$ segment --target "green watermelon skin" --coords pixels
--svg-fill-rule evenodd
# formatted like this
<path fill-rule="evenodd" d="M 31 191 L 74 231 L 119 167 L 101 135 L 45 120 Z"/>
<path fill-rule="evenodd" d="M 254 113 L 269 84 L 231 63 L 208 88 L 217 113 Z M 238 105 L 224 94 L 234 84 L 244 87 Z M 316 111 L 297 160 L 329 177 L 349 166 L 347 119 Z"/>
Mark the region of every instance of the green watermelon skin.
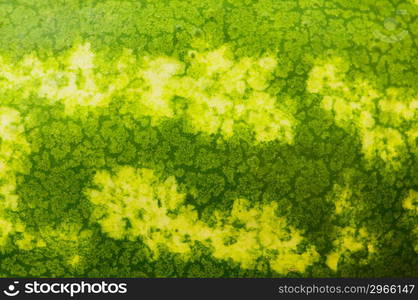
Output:
<path fill-rule="evenodd" d="M 23 0 L 0 2 L 0 277 L 418 277 L 418 47 L 418 1 L 367 0 L 360 3 L 343 0 L 288 1 L 260 0 L 197 1 Z"/>

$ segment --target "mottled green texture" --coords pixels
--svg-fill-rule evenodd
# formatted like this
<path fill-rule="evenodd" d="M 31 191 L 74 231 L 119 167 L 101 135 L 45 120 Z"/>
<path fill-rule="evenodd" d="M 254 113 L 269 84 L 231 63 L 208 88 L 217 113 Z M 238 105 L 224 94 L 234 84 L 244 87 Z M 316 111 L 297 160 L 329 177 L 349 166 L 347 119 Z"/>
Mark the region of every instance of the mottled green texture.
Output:
<path fill-rule="evenodd" d="M 0 277 L 40 276 L 45 277 L 353 277 L 418 276 L 418 1 L 277 0 L 181 1 L 38 0 L 0 1 Z"/>

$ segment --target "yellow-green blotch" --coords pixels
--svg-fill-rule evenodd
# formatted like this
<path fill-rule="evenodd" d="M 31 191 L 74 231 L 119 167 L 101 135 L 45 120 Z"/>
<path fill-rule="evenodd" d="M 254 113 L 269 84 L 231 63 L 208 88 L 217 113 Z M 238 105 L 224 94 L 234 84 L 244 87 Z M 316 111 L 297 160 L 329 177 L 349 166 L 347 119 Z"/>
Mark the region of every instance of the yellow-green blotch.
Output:
<path fill-rule="evenodd" d="M 416 252 L 418 253 L 418 192 L 414 190 L 411 189 L 408 194 L 403 200 L 402 205 L 405 210 L 407 210 L 410 215 L 414 218 L 415 222 L 415 228 L 413 229 L 413 233 L 416 239 L 415 247 L 414 247 Z"/>
<path fill-rule="evenodd" d="M 162 117 L 185 117 L 193 130 L 206 132 L 211 134 L 220 133 L 229 138 L 234 132 L 234 124 L 244 124 L 254 131 L 257 142 L 269 141 L 277 139 L 289 143 L 293 142 L 293 129 L 295 122 L 289 110 L 284 109 L 284 100 L 281 108 L 275 95 L 271 95 L 266 91 L 277 63 L 275 58 L 268 56 L 257 59 L 247 57 L 236 61 L 228 57 L 226 47 L 222 47 L 216 50 L 205 52 L 191 52 L 189 64 L 170 58 L 161 57 L 144 59 L 139 74 L 144 83 L 141 87 L 133 90 L 132 103 L 137 104 L 137 113 L 151 115 L 156 122 Z"/>
<path fill-rule="evenodd" d="M 20 220 L 11 217 L 10 212 L 17 211 L 18 207 L 18 196 L 15 191 L 16 187 L 16 173 L 25 173 L 28 165 L 25 159 L 26 155 L 30 152 L 30 148 L 24 136 L 24 128 L 22 124 L 22 119 L 19 112 L 14 109 L 7 107 L 0 107 L 0 247 L 5 244 L 9 235 L 17 231 L 23 230 L 22 224 Z"/>
<path fill-rule="evenodd" d="M 107 171 L 100 171 L 95 175 L 93 183 L 96 188 L 87 189 L 86 193 L 90 200 L 94 204 L 93 221 L 98 222 L 104 232 L 113 238 L 135 240 L 139 238 L 150 248 L 156 260 L 162 248 L 174 253 L 183 254 L 186 259 L 192 253 L 195 242 L 200 242 L 211 250 L 213 256 L 218 259 L 231 260 L 241 264 L 245 268 L 256 268 L 258 259 L 264 259 L 269 261 L 271 268 L 280 273 L 286 274 L 291 271 L 303 272 L 320 257 L 313 246 L 309 246 L 303 251 L 297 248 L 303 240 L 301 232 L 289 226 L 284 218 L 277 216 L 277 204 L 273 202 L 269 204 L 251 204 L 247 199 L 236 199 L 230 212 L 214 210 L 210 221 L 200 219 L 194 207 L 185 203 L 185 194 L 179 192 L 174 176 L 163 180 L 159 179 L 151 169 L 135 169 L 131 167 L 122 167 L 112 174 Z"/>
<path fill-rule="evenodd" d="M 404 198 L 403 203 L 403 208 L 404 208 L 413 212 L 418 216 L 418 192 L 414 190 L 410 190 L 407 197 Z"/>
<path fill-rule="evenodd" d="M 365 249 L 369 252 L 369 256 L 375 254 L 375 243 L 373 238 L 367 230 L 363 227 L 357 228 L 353 226 L 349 226 L 341 227 L 337 226 L 335 229 L 337 232 L 337 237 L 333 243 L 334 248 L 326 257 L 326 263 L 328 267 L 334 271 L 337 271 L 340 258 L 344 255 L 350 255 L 351 253 L 359 251 Z"/>
<path fill-rule="evenodd" d="M 308 90 L 312 93 L 317 93 L 323 96 L 322 106 L 325 110 L 333 112 L 337 125 L 357 133 L 361 136 L 362 150 L 366 158 L 370 160 L 377 157 L 393 167 L 399 167 L 401 159 L 407 151 L 416 152 L 417 150 L 415 139 L 417 135 L 418 105 L 418 95 L 412 95 L 410 90 L 390 88 L 380 93 L 372 84 L 362 79 L 357 79 L 353 81 L 346 80 L 346 72 L 349 66 L 340 58 L 334 58 L 329 60 L 320 62 L 311 71 L 307 84 Z"/>
<path fill-rule="evenodd" d="M 364 227 L 357 224 L 356 220 L 352 218 L 354 210 L 358 208 L 356 204 L 355 208 L 352 203 L 353 192 L 348 185 L 342 186 L 335 184 L 332 192 L 328 195 L 327 200 L 332 201 L 335 205 L 335 221 L 338 225 L 334 226 L 336 236 L 333 242 L 334 249 L 326 255 L 326 265 L 334 271 L 338 271 L 338 266 L 341 256 L 348 256 L 352 253 L 362 250 L 367 250 L 369 257 L 375 253 L 375 247 L 376 241 L 372 234 Z M 350 225 L 342 224 L 338 224 L 339 219 L 350 216 Z M 350 180 L 350 173 L 344 174 L 346 182 Z"/>
<path fill-rule="evenodd" d="M 233 136 L 236 126 L 245 126 L 252 130 L 257 142 L 265 142 L 277 139 L 286 143 L 292 143 L 295 120 L 292 116 L 293 107 L 291 99 L 279 99 L 267 91 L 278 61 L 272 56 L 268 55 L 258 58 L 246 57 L 235 61 L 225 46 L 211 51 L 202 52 L 190 51 L 188 62 L 164 56 L 134 55 L 132 50 L 126 49 L 117 57 L 111 59 L 100 53 L 94 53 L 89 43 L 78 45 L 60 56 L 51 56 L 46 60 L 41 60 L 34 54 L 30 54 L 17 63 L 8 62 L 5 58 L 0 58 L 0 77 L 5 79 L 0 84 L 0 88 L 14 91 L 16 96 L 25 98 L 34 95 L 47 100 L 51 103 L 60 102 L 64 104 L 66 112 L 73 115 L 81 107 L 93 109 L 97 106 L 106 106 L 112 101 L 122 101 L 125 105 L 124 111 L 138 115 L 152 116 L 153 125 L 168 118 L 185 118 L 191 130 L 205 132 L 210 134 L 219 133 L 227 137 Z"/>

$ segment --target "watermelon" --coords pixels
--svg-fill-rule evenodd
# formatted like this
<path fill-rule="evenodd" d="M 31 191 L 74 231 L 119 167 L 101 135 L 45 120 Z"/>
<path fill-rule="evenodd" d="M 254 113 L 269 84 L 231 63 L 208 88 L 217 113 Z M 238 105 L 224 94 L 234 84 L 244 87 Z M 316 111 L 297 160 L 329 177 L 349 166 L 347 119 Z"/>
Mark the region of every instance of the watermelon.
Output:
<path fill-rule="evenodd" d="M 396 277 L 418 277 L 418 2 L 414 0 L 387 1 L 307 0 L 198 0 L 87 0 L 0 1 L 0 277 Z"/>

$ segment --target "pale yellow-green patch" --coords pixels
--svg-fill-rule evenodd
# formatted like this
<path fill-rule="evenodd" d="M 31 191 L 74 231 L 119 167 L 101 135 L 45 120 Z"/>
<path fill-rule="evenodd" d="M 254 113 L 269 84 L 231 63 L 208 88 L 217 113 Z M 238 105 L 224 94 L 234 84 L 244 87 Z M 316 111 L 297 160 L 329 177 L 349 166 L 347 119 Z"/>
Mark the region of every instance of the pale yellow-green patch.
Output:
<path fill-rule="evenodd" d="M 418 124 L 414 124 L 406 133 L 408 144 L 410 147 L 410 151 L 414 153 L 414 154 L 418 156 L 418 151 L 417 142 L 416 142 L 418 138 Z"/>
<path fill-rule="evenodd" d="M 418 224 L 418 218 L 417 220 L 418 214 L 418 191 L 411 189 L 408 194 L 403 200 L 402 205 L 404 209 L 408 212 L 408 216 L 412 217 L 415 222 L 414 224 Z M 412 231 L 412 233 L 415 237 L 415 244 L 414 248 L 417 253 L 418 253 L 418 225 L 416 225 Z"/>
<path fill-rule="evenodd" d="M 328 267 L 334 271 L 337 271 L 338 267 L 338 262 L 342 256 L 347 256 L 354 252 L 362 250 L 368 250 L 369 256 L 375 254 L 375 238 L 363 227 L 357 228 L 353 226 L 346 226 L 344 227 L 336 227 L 337 233 L 337 237 L 333 243 L 334 248 L 326 257 L 326 263 Z"/>
<path fill-rule="evenodd" d="M 14 232 L 13 225 L 13 223 L 4 216 L 3 215 L 0 219 L 0 246 L 3 246 L 7 240 L 8 236 L 13 232 Z"/>
<path fill-rule="evenodd" d="M 238 127 L 245 126 L 253 132 L 257 142 L 268 142 L 276 139 L 286 143 L 293 143 L 296 122 L 292 115 L 295 105 L 291 99 L 281 98 L 267 92 L 277 64 L 276 57 L 266 55 L 258 58 L 248 57 L 235 59 L 226 46 L 210 51 L 190 51 L 188 61 L 181 61 L 174 58 L 159 56 L 135 56 L 132 50 L 125 49 L 118 58 L 110 59 L 103 55 L 93 52 L 89 43 L 76 46 L 60 56 L 53 56 L 43 61 L 34 54 L 29 55 L 17 63 L 8 62 L 4 58 L 0 58 L 0 75 L 4 80 L 0 81 L 0 88 L 13 91 L 20 97 L 29 97 L 34 95 L 53 103 L 59 102 L 64 104 L 66 112 L 74 116 L 79 108 L 106 107 L 112 100 L 125 102 L 124 111 L 139 116 L 151 116 L 154 125 L 169 118 L 184 118 L 192 131 L 213 134 L 218 133 L 230 138 Z"/>
<path fill-rule="evenodd" d="M 326 265 L 331 269 L 334 271 L 336 271 L 338 267 L 338 263 L 341 255 L 340 251 L 334 251 L 327 255 L 326 260 Z"/>
<path fill-rule="evenodd" d="M 7 107 L 0 107 L 0 247 L 5 244 L 10 234 L 23 229 L 21 221 L 15 217 L 12 217 L 10 213 L 17 211 L 19 198 L 16 192 L 16 179 L 17 173 L 26 173 L 28 166 L 27 160 L 25 162 L 26 155 L 30 152 L 30 148 L 24 136 L 24 129 L 21 116 L 17 110 Z"/>
<path fill-rule="evenodd" d="M 74 49 L 72 53 L 70 54 L 69 63 L 69 69 L 76 70 L 80 69 L 85 71 L 94 69 L 94 55 L 91 50 L 89 42 L 88 44 L 80 45 Z"/>
<path fill-rule="evenodd" d="M 267 56 L 257 59 L 247 57 L 236 61 L 227 56 L 225 46 L 217 50 L 199 53 L 192 51 L 189 66 L 183 62 L 168 58 L 146 58 L 138 76 L 145 82 L 140 88 L 132 89 L 131 102 L 137 107 L 136 114 L 147 114 L 153 117 L 153 121 L 160 121 L 162 117 L 185 117 L 191 127 L 195 131 L 202 131 L 210 134 L 219 133 L 227 137 L 231 136 L 234 132 L 234 124 L 244 124 L 253 130 L 257 141 L 263 142 L 277 139 L 287 143 L 293 143 L 293 132 L 295 121 L 291 114 L 291 109 L 285 108 L 291 105 L 289 99 L 283 99 L 280 106 L 275 95 L 271 95 L 266 91 L 272 78 L 272 73 L 277 65 L 276 61 L 273 57 Z"/>
<path fill-rule="evenodd" d="M 27 232 L 23 231 L 22 236 L 22 238 L 17 240 L 16 244 L 20 249 L 25 250 L 31 250 L 35 248 L 45 247 L 46 245 L 44 241 L 35 235 L 31 234 Z"/>
<path fill-rule="evenodd" d="M 412 96 L 410 90 L 394 88 L 390 88 L 382 92 L 377 90 L 371 83 L 362 79 L 350 80 L 346 79 L 347 64 L 340 58 L 334 58 L 329 60 L 320 62 L 311 71 L 307 84 L 308 90 L 312 93 L 317 93 L 323 95 L 322 108 L 333 113 L 335 118 L 336 124 L 360 135 L 362 144 L 362 151 L 365 157 L 370 161 L 378 157 L 392 167 L 399 167 L 404 154 L 409 151 L 417 152 L 415 139 L 417 135 L 418 105 L 418 95 Z"/>
<path fill-rule="evenodd" d="M 306 268 L 319 259 L 314 246 L 308 246 L 305 250 L 297 248 L 303 241 L 302 233 L 287 224 L 285 218 L 277 216 L 277 204 L 273 202 L 269 204 L 251 204 L 247 199 L 236 199 L 230 212 L 214 210 L 211 220 L 204 220 L 200 219 L 194 207 L 185 203 L 185 194 L 179 192 L 175 178 L 171 176 L 164 180 L 159 179 L 153 171 L 148 169 L 135 169 L 131 167 L 122 167 L 112 174 L 107 171 L 100 171 L 95 175 L 93 183 L 95 188 L 86 190 L 86 194 L 95 206 L 92 217 L 93 221 L 99 223 L 103 231 L 111 237 L 117 239 L 142 240 L 152 252 L 154 259 L 158 258 L 160 251 L 164 249 L 174 253 L 181 254 L 186 258 L 192 254 L 195 243 L 199 242 L 207 247 L 215 258 L 225 260 L 231 260 L 238 263 L 244 268 L 257 268 L 258 259 L 268 260 L 273 270 L 285 274 L 291 271 L 305 272 Z"/>
<path fill-rule="evenodd" d="M 334 230 L 336 234 L 333 243 L 333 250 L 328 253 L 325 261 L 328 267 L 334 271 L 338 271 L 338 264 L 342 256 L 349 256 L 353 253 L 362 250 L 367 251 L 369 258 L 375 253 L 376 238 L 368 231 L 366 227 L 359 225 L 354 217 L 356 209 L 359 209 L 359 203 L 353 203 L 354 197 L 353 192 L 349 185 L 353 175 L 350 171 L 343 174 L 345 182 L 343 186 L 336 184 L 334 185 L 333 190 L 327 197 L 327 201 L 334 202 L 335 206 Z"/>
<path fill-rule="evenodd" d="M 6 79 L 0 86 L 3 90 L 14 90 L 20 94 L 19 97 L 28 97 L 32 95 L 47 99 L 52 103 L 59 102 L 64 102 L 67 113 L 73 113 L 76 108 L 80 106 L 100 106 L 107 105 L 114 90 L 112 84 L 103 91 L 98 85 L 104 75 L 96 73 L 94 61 L 95 56 L 90 47 L 89 43 L 76 47 L 61 57 L 52 57 L 44 61 L 40 60 L 35 54 L 28 55 L 19 62 L 15 63 L 8 62 L 4 59 L 0 57 L 0 77 Z"/>
<path fill-rule="evenodd" d="M 73 256 L 69 259 L 68 264 L 72 266 L 73 267 L 74 267 L 80 264 L 81 260 L 81 256 L 79 255 L 75 255 Z"/>
<path fill-rule="evenodd" d="M 340 89 L 338 88 L 346 89 L 343 80 L 344 74 L 337 66 L 344 64 L 341 58 L 336 57 L 322 64 L 318 64 L 312 68 L 309 79 L 307 83 L 308 90 L 312 93 L 319 93 L 327 86 L 333 89 Z"/>
<path fill-rule="evenodd" d="M 418 192 L 414 190 L 411 189 L 409 192 L 407 197 L 405 197 L 402 204 L 404 209 L 408 210 L 418 215 Z"/>
<path fill-rule="evenodd" d="M 62 70 L 58 69 L 48 69 L 48 76 L 46 80 L 44 79 L 38 91 L 39 96 L 48 98 L 52 101 L 63 101 L 67 112 L 72 114 L 78 106 L 103 106 L 108 104 L 115 88 L 112 84 L 103 90 L 99 87 L 99 83 L 103 75 L 99 73 L 96 73 L 94 60 L 95 56 L 90 47 L 89 43 L 75 47 L 69 54 L 68 57 L 64 58 L 61 63 L 63 65 Z"/>
<path fill-rule="evenodd" d="M 351 208 L 351 205 L 349 201 L 352 194 L 352 192 L 350 188 L 346 186 L 347 187 L 342 187 L 337 184 L 335 184 L 333 190 L 333 197 L 332 197 L 335 204 L 335 212 L 337 215 L 342 213 Z"/>

